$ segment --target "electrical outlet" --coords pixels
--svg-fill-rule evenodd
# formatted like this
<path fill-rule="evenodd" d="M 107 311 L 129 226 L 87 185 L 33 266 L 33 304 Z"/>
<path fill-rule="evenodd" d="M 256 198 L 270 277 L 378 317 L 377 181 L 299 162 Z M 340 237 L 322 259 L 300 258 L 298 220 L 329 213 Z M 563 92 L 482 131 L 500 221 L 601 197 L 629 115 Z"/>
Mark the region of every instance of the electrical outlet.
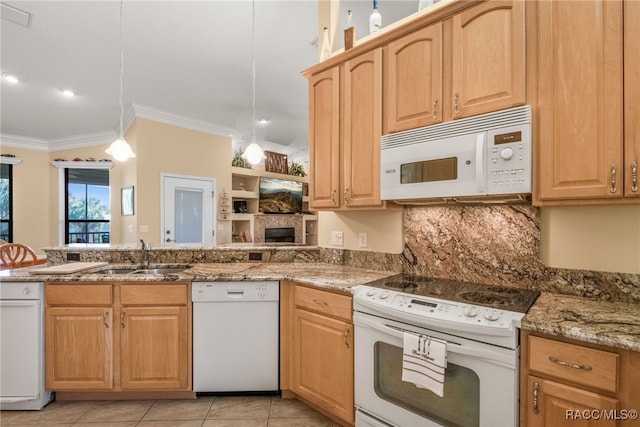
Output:
<path fill-rule="evenodd" d="M 368 237 L 366 232 L 361 232 L 360 231 L 358 240 L 360 248 L 361 247 L 367 247 L 368 243 Z"/>
<path fill-rule="evenodd" d="M 344 244 L 344 233 L 340 231 L 332 231 L 331 237 L 331 241 L 332 245 L 337 246 L 343 246 Z"/>

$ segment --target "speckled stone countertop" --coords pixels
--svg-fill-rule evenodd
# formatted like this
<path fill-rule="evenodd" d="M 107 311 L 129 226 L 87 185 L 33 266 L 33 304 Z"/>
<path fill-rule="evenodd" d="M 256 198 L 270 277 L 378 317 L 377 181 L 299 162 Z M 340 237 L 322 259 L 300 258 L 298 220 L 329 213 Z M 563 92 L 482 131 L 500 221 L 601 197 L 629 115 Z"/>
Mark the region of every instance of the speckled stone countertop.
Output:
<path fill-rule="evenodd" d="M 155 275 L 147 274 L 101 274 L 96 272 L 107 269 L 132 268 L 132 265 L 111 264 L 77 273 L 61 275 L 32 275 L 28 271 L 39 267 L 29 267 L 20 269 L 0 271 L 0 282 L 52 281 L 59 282 L 101 282 L 126 281 L 130 282 L 185 281 L 246 281 L 269 280 L 292 280 L 302 283 L 349 293 L 351 287 L 387 277 L 397 274 L 397 272 L 372 270 L 348 267 L 327 263 L 195 263 L 181 273 Z M 155 264 L 151 267 L 160 267 L 175 266 L 175 264 Z"/>
<path fill-rule="evenodd" d="M 584 342 L 603 345 L 640 352 L 640 305 L 628 303 L 605 302 L 581 297 L 547 293 L 542 293 L 521 322 L 522 329 L 547 334 L 552 336 L 569 338 Z"/>

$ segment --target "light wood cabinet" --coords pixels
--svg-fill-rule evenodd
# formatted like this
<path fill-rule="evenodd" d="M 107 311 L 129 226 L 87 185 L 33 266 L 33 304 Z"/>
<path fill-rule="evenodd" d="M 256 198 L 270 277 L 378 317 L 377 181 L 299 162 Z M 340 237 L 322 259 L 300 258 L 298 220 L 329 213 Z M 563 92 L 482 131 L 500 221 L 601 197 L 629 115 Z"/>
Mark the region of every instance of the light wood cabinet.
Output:
<path fill-rule="evenodd" d="M 56 391 L 109 391 L 113 392 L 191 390 L 191 333 L 189 283 L 168 283 L 52 284 L 46 284 L 46 328 L 45 332 L 46 354 L 46 383 L 48 389 Z"/>
<path fill-rule="evenodd" d="M 281 370 L 282 374 L 281 383 L 284 395 L 289 392 L 345 425 L 354 425 L 354 368 L 352 306 L 351 296 L 316 289 L 293 282 L 283 282 L 281 331 Z"/>
<path fill-rule="evenodd" d="M 384 129 L 382 133 L 386 134 L 434 124 L 442 121 L 443 90 L 442 85 L 442 23 L 438 22 L 391 41 L 384 49 Z"/>
<path fill-rule="evenodd" d="M 538 187 L 537 196 L 541 204 L 548 202 L 560 202 L 566 204 L 628 202 L 639 196 L 637 171 L 640 149 L 639 119 L 640 85 L 640 60 L 636 42 L 640 36 L 640 7 L 636 1 L 601 1 L 583 2 L 538 2 L 538 64 L 537 68 L 538 94 Z"/>
<path fill-rule="evenodd" d="M 340 206 L 339 196 L 340 182 L 340 166 L 341 162 L 340 151 L 340 66 L 331 68 L 309 77 L 309 139 L 311 178 L 310 185 L 310 208 L 315 209 L 334 209 Z"/>
<path fill-rule="evenodd" d="M 186 307 L 173 307 L 134 307 L 121 309 L 120 378 L 121 389 L 185 389 L 188 384 L 188 356 L 187 318 Z"/>
<path fill-rule="evenodd" d="M 113 311 L 111 307 L 51 307 L 46 309 L 45 327 L 46 345 L 46 388 L 50 390 L 77 389 L 110 390 L 113 386 Z"/>
<path fill-rule="evenodd" d="M 577 424 L 588 426 L 617 426 L 621 419 L 626 419 L 628 410 L 633 409 L 640 396 L 640 391 L 637 386 L 640 375 L 638 368 L 640 361 L 640 353 L 551 337 L 523 331 L 521 353 L 520 426 L 541 427 L 573 426 Z M 637 420 L 627 418 L 625 422 L 637 426 Z"/>
<path fill-rule="evenodd" d="M 146 284 L 121 284 L 120 289 L 120 385 L 123 390 L 186 389 L 189 385 L 190 338 L 187 306 L 190 299 L 187 284 L 164 284 L 160 286 L 150 286 Z"/>
<path fill-rule="evenodd" d="M 343 69 L 344 90 L 342 106 L 343 116 L 342 138 L 343 166 L 341 204 L 343 208 L 362 207 L 382 207 L 380 196 L 380 140 L 382 128 L 382 49 L 375 49 L 345 62 Z"/>
<path fill-rule="evenodd" d="M 452 114 L 451 118 L 455 119 L 472 116 L 525 104 L 525 2 L 517 0 L 507 1 L 492 0 L 475 6 L 455 15 L 452 19 L 452 45 L 445 45 L 445 55 L 450 54 L 452 59 L 451 80 L 451 95 Z"/>
<path fill-rule="evenodd" d="M 380 196 L 380 138 L 382 129 L 382 51 L 381 48 L 366 52 L 339 65 L 309 76 L 310 158 L 311 165 L 310 208 L 335 210 L 355 208 L 377 208 L 383 206 Z"/>
<path fill-rule="evenodd" d="M 529 427 L 566 427 L 575 426 L 579 419 L 585 418 L 582 414 L 602 414 L 619 409 L 618 400 L 595 393 L 554 381 L 530 375 L 528 379 L 528 389 L 532 391 L 528 397 L 532 403 L 529 413 Z M 616 420 L 597 419 L 593 416 L 593 419 L 587 420 L 580 425 L 591 426 L 616 426 Z"/>

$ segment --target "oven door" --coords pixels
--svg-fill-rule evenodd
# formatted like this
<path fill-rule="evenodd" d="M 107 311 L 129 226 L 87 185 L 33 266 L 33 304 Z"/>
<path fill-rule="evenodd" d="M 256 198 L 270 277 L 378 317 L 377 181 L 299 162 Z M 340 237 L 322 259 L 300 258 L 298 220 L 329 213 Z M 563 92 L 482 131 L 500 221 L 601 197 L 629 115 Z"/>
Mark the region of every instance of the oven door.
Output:
<path fill-rule="evenodd" d="M 369 421 L 363 422 L 372 416 L 383 422 L 396 426 L 418 425 L 423 426 L 475 426 L 512 427 L 518 425 L 518 371 L 519 351 L 485 344 L 390 320 L 355 312 L 354 316 L 355 332 L 355 399 L 357 410 L 361 412 L 361 426 L 376 425 Z M 447 341 L 447 368 L 445 374 L 444 396 L 440 397 L 429 390 L 418 388 L 414 384 L 402 381 L 402 359 L 403 331 L 418 333 Z"/>

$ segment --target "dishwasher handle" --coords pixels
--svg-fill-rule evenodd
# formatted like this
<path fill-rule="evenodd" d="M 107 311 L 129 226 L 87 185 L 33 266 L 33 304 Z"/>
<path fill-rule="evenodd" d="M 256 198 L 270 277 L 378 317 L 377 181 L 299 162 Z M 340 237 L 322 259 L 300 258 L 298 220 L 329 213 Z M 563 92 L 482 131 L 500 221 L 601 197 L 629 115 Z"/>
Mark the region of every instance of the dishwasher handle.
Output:
<path fill-rule="evenodd" d="M 227 297 L 233 299 L 240 299 L 244 297 L 244 291 L 242 290 L 227 290 Z"/>

